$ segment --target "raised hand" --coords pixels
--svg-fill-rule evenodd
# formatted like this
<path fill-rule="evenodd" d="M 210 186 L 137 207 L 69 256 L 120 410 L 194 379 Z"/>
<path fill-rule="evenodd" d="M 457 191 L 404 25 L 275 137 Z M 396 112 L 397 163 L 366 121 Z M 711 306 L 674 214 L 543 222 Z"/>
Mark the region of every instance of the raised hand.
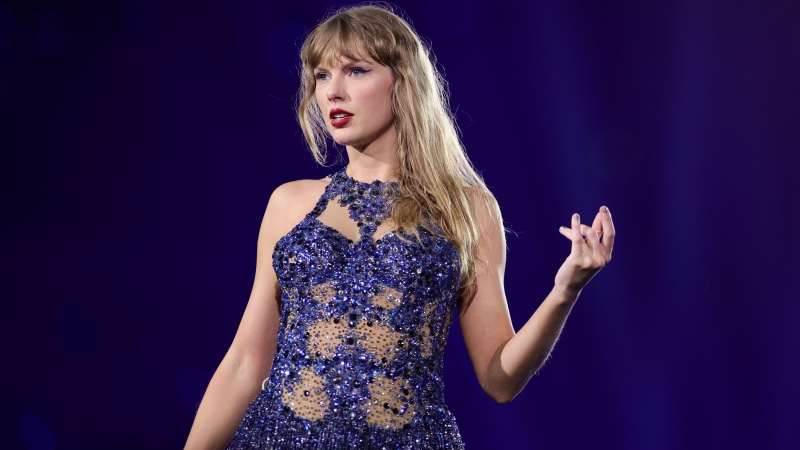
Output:
<path fill-rule="evenodd" d="M 611 259 L 615 234 L 614 226 L 610 212 L 607 207 L 603 206 L 595 217 L 591 227 L 580 223 L 580 216 L 573 213 L 571 227 L 560 227 L 559 232 L 572 241 L 571 252 L 556 274 L 555 281 L 556 287 L 562 289 L 567 293 L 577 295 L 600 269 L 604 267 Z"/>

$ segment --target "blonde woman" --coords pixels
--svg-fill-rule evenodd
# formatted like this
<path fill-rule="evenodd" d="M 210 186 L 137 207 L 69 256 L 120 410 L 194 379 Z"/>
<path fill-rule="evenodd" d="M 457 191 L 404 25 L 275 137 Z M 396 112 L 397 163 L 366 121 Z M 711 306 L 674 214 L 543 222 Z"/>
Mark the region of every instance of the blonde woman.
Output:
<path fill-rule="evenodd" d="M 582 225 L 576 213 L 560 233 L 572 241 L 570 255 L 557 271 L 553 289 L 518 333 L 512 328 L 504 293 L 505 238 L 497 203 L 465 155 L 448 108 L 447 96 L 428 50 L 407 23 L 384 6 L 359 6 L 338 12 L 313 29 L 300 50 L 303 70 L 297 117 L 316 160 L 324 163 L 327 138 L 345 147 L 349 165 L 324 179 L 294 181 L 278 187 L 270 198 L 259 234 L 257 271 L 251 297 L 231 347 L 215 373 L 202 401 L 185 448 L 339 449 L 346 448 L 463 449 L 456 422 L 443 401 L 442 354 L 452 317 L 457 312 L 470 358 L 481 386 L 496 402 L 506 403 L 515 397 L 548 356 L 581 289 L 610 259 L 615 234 L 609 210 L 602 206 L 591 226 Z"/>

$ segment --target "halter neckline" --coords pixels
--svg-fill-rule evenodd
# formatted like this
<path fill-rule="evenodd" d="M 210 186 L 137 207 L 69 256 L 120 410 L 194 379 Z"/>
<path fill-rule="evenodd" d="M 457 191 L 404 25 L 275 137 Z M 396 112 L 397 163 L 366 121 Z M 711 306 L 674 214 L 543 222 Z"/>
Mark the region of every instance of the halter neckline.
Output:
<path fill-rule="evenodd" d="M 339 171 L 334 174 L 334 176 L 339 176 L 342 180 L 354 183 L 365 187 L 370 185 L 375 186 L 397 186 L 399 183 L 396 181 L 383 181 L 378 179 L 368 182 L 359 181 L 347 174 L 347 165 Z"/>

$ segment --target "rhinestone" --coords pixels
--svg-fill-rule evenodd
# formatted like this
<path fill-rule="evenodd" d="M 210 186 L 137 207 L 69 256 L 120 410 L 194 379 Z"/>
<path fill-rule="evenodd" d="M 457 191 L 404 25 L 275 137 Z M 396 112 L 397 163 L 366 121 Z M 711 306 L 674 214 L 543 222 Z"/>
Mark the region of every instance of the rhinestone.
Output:
<path fill-rule="evenodd" d="M 356 448 L 435 448 L 464 449 L 455 423 L 443 404 L 442 357 L 459 290 L 459 256 L 454 246 L 440 235 L 441 227 L 419 228 L 419 240 L 373 239 L 374 232 L 391 216 L 391 207 L 399 192 L 397 183 L 359 183 L 341 171 L 334 175 L 310 215 L 277 242 L 273 252 L 273 266 L 281 288 L 281 319 L 272 373 L 249 409 L 229 448 L 309 448 L 311 441 L 315 447 L 336 448 L 357 430 L 366 430 L 350 443 Z M 350 239 L 328 226 L 320 226 L 326 219 L 326 208 L 342 207 L 358 227 L 359 239 Z"/>

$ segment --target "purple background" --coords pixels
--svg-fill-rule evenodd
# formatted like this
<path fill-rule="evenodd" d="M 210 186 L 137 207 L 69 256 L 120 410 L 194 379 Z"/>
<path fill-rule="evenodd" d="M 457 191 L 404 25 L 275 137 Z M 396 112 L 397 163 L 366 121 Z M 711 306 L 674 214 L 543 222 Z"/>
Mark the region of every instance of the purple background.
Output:
<path fill-rule="evenodd" d="M 598 449 L 800 449 L 800 245 L 797 237 L 800 158 L 800 3 L 788 0 L 768 2 L 685 0 L 670 2 L 554 0 L 516 1 L 399 1 L 421 35 L 430 41 L 450 84 L 453 105 L 469 154 L 494 191 L 510 228 L 506 288 L 514 324 L 519 328 L 547 293 L 570 244 L 556 231 L 575 211 L 589 219 L 602 203 L 611 207 L 619 234 L 613 263 L 590 284 L 575 308 L 551 360 L 512 404 L 498 406 L 479 390 L 456 325 L 452 330 L 446 361 L 447 397 L 469 448 Z M 316 168 L 293 116 L 297 53 L 303 34 L 335 3 L 207 0 L 45 1 L 20 0 L 0 4 L 0 198 L 2 209 L 0 309 L 4 419 L 0 423 L 2 448 L 117 449 L 177 448 L 183 445 L 203 390 L 233 337 L 251 289 L 258 227 L 271 190 L 287 180 L 321 177 L 337 168 Z"/>

